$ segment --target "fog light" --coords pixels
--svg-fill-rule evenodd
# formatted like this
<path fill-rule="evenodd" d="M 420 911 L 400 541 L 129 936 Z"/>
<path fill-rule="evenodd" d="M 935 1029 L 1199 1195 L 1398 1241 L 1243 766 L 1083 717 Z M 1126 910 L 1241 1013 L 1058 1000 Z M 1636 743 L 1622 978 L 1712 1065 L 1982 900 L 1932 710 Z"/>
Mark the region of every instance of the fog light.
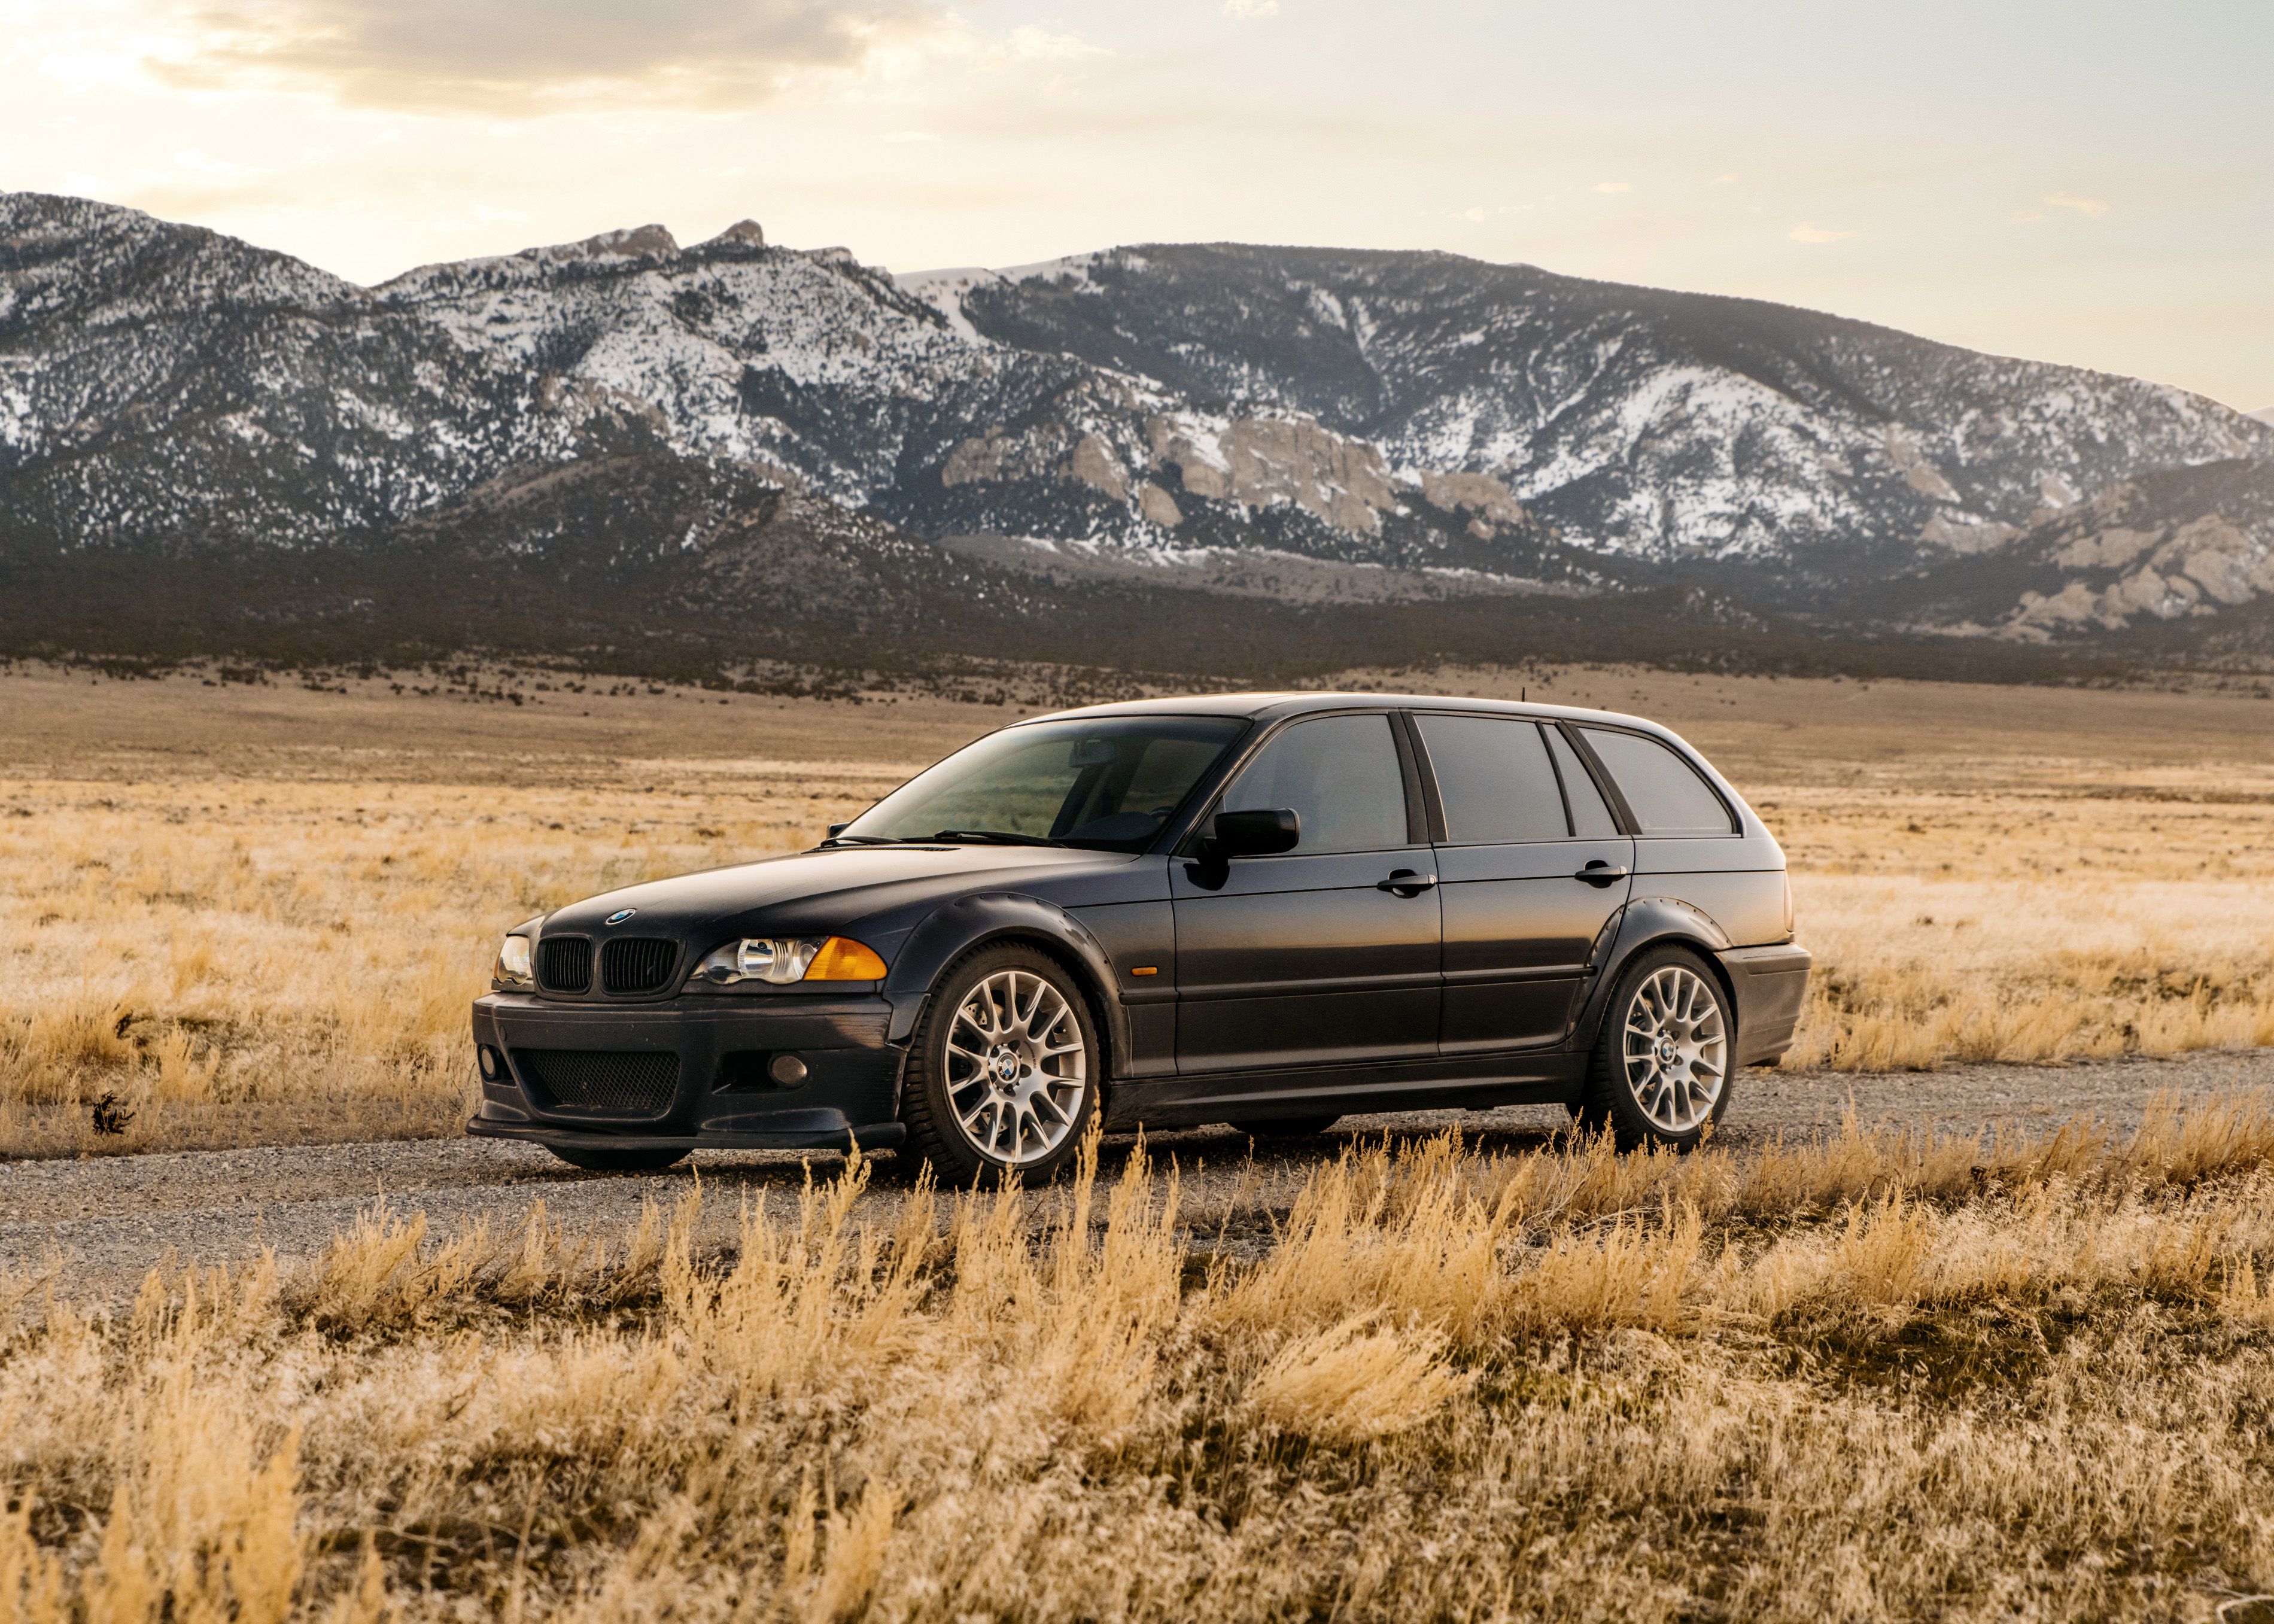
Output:
<path fill-rule="evenodd" d="M 773 1059 L 769 1067 L 769 1074 L 779 1086 L 787 1088 L 797 1087 L 809 1077 L 809 1069 L 804 1062 L 794 1054 L 780 1054 Z"/>
<path fill-rule="evenodd" d="M 504 1069 L 501 1056 L 493 1049 L 486 1045 L 478 1048 L 478 1057 L 480 1074 L 486 1081 L 497 1081 L 503 1074 Z"/>

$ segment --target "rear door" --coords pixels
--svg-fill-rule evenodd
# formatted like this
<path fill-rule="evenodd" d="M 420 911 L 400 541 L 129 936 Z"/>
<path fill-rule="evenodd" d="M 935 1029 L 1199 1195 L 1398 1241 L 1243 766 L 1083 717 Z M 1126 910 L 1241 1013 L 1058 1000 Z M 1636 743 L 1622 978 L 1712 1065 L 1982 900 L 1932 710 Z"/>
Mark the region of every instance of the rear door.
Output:
<path fill-rule="evenodd" d="M 1523 718 L 1420 712 L 1412 716 L 1442 834 L 1436 848 L 1443 936 L 1441 1050 L 1451 1054 L 1554 1045 L 1564 1041 L 1576 1017 L 1577 996 L 1593 943 L 1628 896 L 1635 850 L 1586 764 L 1559 730 Z"/>
<path fill-rule="evenodd" d="M 1433 855 L 1408 751 L 1387 713 L 1354 713 L 1303 718 L 1275 733 L 1224 794 L 1218 810 L 1291 808 L 1301 822 L 1299 845 L 1284 854 L 1171 865 L 1171 885 L 1177 940 L 1178 1071 L 1194 1072 L 1376 1061 L 1433 1054 L 1438 1029 L 1440 925 Z"/>

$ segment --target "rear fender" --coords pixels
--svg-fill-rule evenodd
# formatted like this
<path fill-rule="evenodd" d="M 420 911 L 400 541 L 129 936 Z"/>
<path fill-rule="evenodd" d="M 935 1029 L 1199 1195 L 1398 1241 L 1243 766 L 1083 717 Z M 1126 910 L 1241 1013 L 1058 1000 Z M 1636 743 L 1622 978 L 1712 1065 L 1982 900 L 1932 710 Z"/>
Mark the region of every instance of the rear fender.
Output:
<path fill-rule="evenodd" d="M 1638 953 L 1668 944 L 1692 948 L 1705 962 L 1719 985 L 1734 1021 L 1736 1006 L 1735 993 L 1718 956 L 1734 944 L 1713 918 L 1689 904 L 1669 898 L 1647 898 L 1627 905 L 1600 936 L 1580 1018 L 1573 1031 L 1572 1048 L 1584 1051 L 1592 1049 L 1599 1037 L 1612 989 L 1627 966 Z"/>
<path fill-rule="evenodd" d="M 1130 1051 L 1126 1011 L 1111 989 L 1117 985 L 1110 959 L 1093 933 L 1063 909 L 1034 898 L 1008 892 L 963 897 L 937 909 L 914 929 L 893 960 L 882 990 L 894 1008 L 888 1041 L 904 1043 L 909 1038 L 942 972 L 969 951 L 999 941 L 1025 941 L 1066 964 L 1082 983 L 1104 1032 L 1108 1076 L 1115 1056 Z"/>

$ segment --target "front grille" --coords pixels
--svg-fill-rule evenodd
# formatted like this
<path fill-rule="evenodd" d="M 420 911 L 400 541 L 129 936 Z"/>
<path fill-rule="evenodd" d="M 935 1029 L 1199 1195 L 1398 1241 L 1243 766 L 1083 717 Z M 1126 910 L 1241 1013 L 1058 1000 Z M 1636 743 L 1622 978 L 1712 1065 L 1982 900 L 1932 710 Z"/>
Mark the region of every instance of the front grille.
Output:
<path fill-rule="evenodd" d="M 538 944 L 536 964 L 538 982 L 545 990 L 563 993 L 584 993 L 591 988 L 592 964 L 591 943 L 586 937 L 543 937 Z"/>
<path fill-rule="evenodd" d="M 631 937 L 607 941 L 601 951 L 601 978 L 604 989 L 610 994 L 639 994 L 657 991 L 667 985 L 678 957 L 677 944 L 665 939 Z"/>
<path fill-rule="evenodd" d="M 557 1104 L 591 1110 L 649 1116 L 660 1115 L 669 1108 L 675 1096 L 681 1062 L 675 1054 L 516 1049 L 513 1056 L 524 1074 Z"/>

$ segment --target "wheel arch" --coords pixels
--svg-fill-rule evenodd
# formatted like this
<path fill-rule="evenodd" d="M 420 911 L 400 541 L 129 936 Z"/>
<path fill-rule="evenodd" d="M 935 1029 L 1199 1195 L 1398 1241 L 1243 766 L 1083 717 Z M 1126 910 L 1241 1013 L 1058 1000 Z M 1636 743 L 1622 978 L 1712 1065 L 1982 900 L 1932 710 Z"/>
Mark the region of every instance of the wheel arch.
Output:
<path fill-rule="evenodd" d="M 1664 945 L 1688 948 L 1706 965 L 1721 995 L 1730 1030 L 1734 1054 L 1739 1013 L 1734 982 L 1719 956 L 1733 945 L 1726 932 L 1705 912 L 1673 898 L 1647 898 L 1627 904 L 1608 933 L 1610 945 L 1602 954 L 1573 1035 L 1573 1049 L 1590 1051 L 1599 1039 L 1613 989 L 1630 963 L 1640 954 Z"/>
<path fill-rule="evenodd" d="M 1085 998 L 1103 1047 L 1101 1091 L 1110 1088 L 1117 1057 L 1128 1052 L 1127 1014 L 1111 990 L 1114 984 L 1111 961 L 1094 934 L 1066 911 L 1038 898 L 1010 892 L 960 898 L 936 911 L 915 928 L 895 958 L 883 987 L 895 1009 L 890 1036 L 893 1041 L 905 1041 L 913 1032 L 943 972 L 974 951 L 1009 942 L 1031 946 L 1053 959 L 1069 973 Z"/>

